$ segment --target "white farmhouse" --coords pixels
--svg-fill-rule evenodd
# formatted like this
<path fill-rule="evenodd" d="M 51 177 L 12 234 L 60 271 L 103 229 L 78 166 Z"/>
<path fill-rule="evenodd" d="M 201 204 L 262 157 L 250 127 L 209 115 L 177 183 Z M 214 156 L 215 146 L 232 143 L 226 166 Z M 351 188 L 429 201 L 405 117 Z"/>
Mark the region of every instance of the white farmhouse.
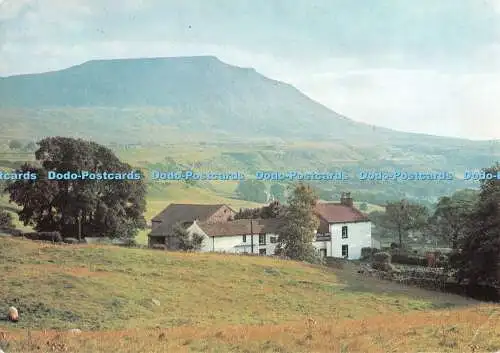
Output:
<path fill-rule="evenodd" d="M 371 223 L 366 215 L 354 207 L 350 193 L 343 193 L 341 197 L 340 203 L 318 203 L 316 207 L 316 213 L 320 221 L 320 225 L 316 235 L 316 240 L 313 244 L 318 250 L 323 257 L 332 257 L 352 259 L 359 259 L 361 256 L 361 249 L 365 247 L 372 247 L 371 227 Z"/>
<path fill-rule="evenodd" d="M 196 228 L 195 222 L 215 223 L 228 222 L 233 218 L 236 212 L 226 205 L 220 204 L 171 204 L 152 219 L 152 230 L 148 235 L 148 245 L 153 248 L 159 246 L 174 250 L 178 248 L 178 241 L 173 235 L 173 230 L 176 225 L 181 225 L 185 228 Z"/>
<path fill-rule="evenodd" d="M 236 212 L 226 205 L 172 204 L 152 219 L 153 228 L 149 236 L 149 247 L 161 247 L 171 250 L 178 250 L 178 242 L 172 231 L 176 224 L 180 224 L 192 234 L 196 233 L 204 236 L 201 251 L 206 252 L 249 253 L 264 255 L 274 255 L 278 240 L 278 233 L 282 223 L 277 219 L 244 219 L 232 220 Z M 316 213 L 320 221 L 320 225 L 313 244 L 321 256 L 354 259 L 360 259 L 362 247 L 373 247 L 373 242 L 371 234 L 371 223 L 367 216 L 353 206 L 353 201 L 349 193 L 344 193 L 339 203 L 318 203 L 316 207 Z"/>
<path fill-rule="evenodd" d="M 188 229 L 191 232 L 195 232 L 204 236 L 203 245 L 201 251 L 223 252 L 234 253 L 249 253 L 263 255 L 274 255 L 278 240 L 278 231 L 280 227 L 280 221 L 273 219 L 239 219 L 222 223 L 196 223 Z"/>
<path fill-rule="evenodd" d="M 152 230 L 149 235 L 149 248 L 161 247 L 171 250 L 177 250 L 179 244 L 173 233 L 174 227 L 180 223 L 188 232 L 203 235 L 204 239 L 202 244 L 201 251 L 210 252 L 248 253 L 264 255 L 273 255 L 277 242 L 278 237 L 277 232 L 281 223 L 275 219 L 246 219 L 232 220 L 236 212 L 226 205 L 182 204 L 171 204 L 159 214 L 152 219 Z"/>

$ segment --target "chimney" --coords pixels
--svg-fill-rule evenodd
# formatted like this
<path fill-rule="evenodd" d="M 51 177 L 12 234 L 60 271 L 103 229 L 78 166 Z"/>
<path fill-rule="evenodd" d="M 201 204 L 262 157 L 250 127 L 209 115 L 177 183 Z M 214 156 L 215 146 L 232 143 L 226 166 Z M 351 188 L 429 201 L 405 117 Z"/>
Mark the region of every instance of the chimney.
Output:
<path fill-rule="evenodd" d="M 343 192 L 341 195 L 341 201 L 340 199 L 341 204 L 349 207 L 353 207 L 353 200 L 350 192 Z"/>

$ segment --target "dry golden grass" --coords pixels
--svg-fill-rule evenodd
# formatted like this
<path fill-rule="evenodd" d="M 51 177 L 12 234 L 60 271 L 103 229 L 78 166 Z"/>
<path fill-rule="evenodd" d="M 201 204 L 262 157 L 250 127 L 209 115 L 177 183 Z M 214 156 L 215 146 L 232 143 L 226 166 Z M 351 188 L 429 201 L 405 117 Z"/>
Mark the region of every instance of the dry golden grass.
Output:
<path fill-rule="evenodd" d="M 94 332 L 84 332 L 76 334 L 51 331 L 45 332 L 39 331 L 28 334 L 17 332 L 9 333 L 7 338 L 11 352 L 24 352 L 57 351 L 86 353 L 111 352 L 133 353 L 140 352 L 158 353 L 163 352 L 371 352 L 376 353 L 399 352 L 492 352 L 500 348 L 500 323 L 498 306 L 490 305 L 482 305 L 477 307 L 465 309 L 378 316 L 359 320 L 321 320 L 312 325 L 308 319 L 275 325 L 231 325 L 207 328 L 191 327 L 161 328 Z"/>

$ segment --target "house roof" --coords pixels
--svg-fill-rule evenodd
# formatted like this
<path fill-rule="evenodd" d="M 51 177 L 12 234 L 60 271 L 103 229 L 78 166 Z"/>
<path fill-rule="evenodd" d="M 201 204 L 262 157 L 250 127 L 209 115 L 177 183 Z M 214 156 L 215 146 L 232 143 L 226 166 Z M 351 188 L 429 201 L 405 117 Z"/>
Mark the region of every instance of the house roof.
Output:
<path fill-rule="evenodd" d="M 317 203 L 316 208 L 316 212 L 319 217 L 323 218 L 326 222 L 331 223 L 342 223 L 361 222 L 365 222 L 369 221 L 369 217 L 354 207 L 349 206 L 338 203 L 326 203 Z"/>
<path fill-rule="evenodd" d="M 219 237 L 244 235 L 269 233 L 276 234 L 281 226 L 282 222 L 277 219 L 240 219 L 221 223 L 197 223 L 200 228 L 209 236 Z"/>
<path fill-rule="evenodd" d="M 196 220 L 202 222 L 207 220 L 222 207 L 228 207 L 227 205 L 221 204 L 171 204 L 151 220 L 154 222 L 161 222 L 159 226 L 153 229 L 149 236 L 156 236 L 168 234 L 176 223 L 192 222 Z"/>
<path fill-rule="evenodd" d="M 196 219 L 201 220 L 207 219 L 222 207 L 227 205 L 221 204 L 178 204 L 172 203 L 156 216 L 152 218 L 152 221 L 156 221 L 163 222 L 168 221 L 173 218 L 180 220 L 192 221 Z"/>

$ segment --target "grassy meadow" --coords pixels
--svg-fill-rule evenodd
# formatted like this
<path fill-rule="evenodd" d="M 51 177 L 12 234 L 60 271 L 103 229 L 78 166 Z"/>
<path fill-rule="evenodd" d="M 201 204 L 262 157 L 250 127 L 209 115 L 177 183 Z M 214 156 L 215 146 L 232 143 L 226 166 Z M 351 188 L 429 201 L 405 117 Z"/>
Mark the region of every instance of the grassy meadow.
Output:
<path fill-rule="evenodd" d="M 392 352 L 428 351 L 451 352 L 461 351 L 490 352 L 500 348 L 500 306 L 484 304 L 457 296 L 401 286 L 393 283 L 358 277 L 354 267 L 349 266 L 341 270 L 270 258 L 215 254 L 182 253 L 90 245 L 53 245 L 11 238 L 0 238 L 0 301 L 0 311 L 4 313 L 11 304 L 19 309 L 21 320 L 16 324 L 0 320 L 0 347 L 9 353 L 56 352 L 193 352 Z M 82 329 L 82 334 L 69 333 L 72 328 Z"/>

